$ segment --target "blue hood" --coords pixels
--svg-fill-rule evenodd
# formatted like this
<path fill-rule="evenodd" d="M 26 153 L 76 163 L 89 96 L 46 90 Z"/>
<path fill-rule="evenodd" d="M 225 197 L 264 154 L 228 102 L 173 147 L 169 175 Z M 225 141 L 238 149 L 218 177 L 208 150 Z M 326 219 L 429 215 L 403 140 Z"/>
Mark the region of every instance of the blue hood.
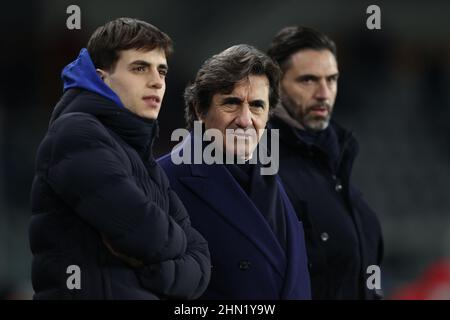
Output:
<path fill-rule="evenodd" d="M 97 74 L 95 67 L 86 48 L 83 48 L 80 52 L 79 57 L 65 67 L 62 72 L 62 79 L 64 84 L 63 91 L 73 88 L 81 88 L 98 94 L 112 101 L 120 107 L 124 107 L 120 99 L 101 79 Z"/>

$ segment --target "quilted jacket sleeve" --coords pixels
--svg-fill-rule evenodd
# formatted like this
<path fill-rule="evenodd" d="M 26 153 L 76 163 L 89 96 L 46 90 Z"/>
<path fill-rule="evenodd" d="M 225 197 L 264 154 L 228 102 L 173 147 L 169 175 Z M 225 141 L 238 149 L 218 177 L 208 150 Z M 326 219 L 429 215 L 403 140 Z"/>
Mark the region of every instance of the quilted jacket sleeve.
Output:
<path fill-rule="evenodd" d="M 194 299 L 199 297 L 206 289 L 210 279 L 211 272 L 210 255 L 207 242 L 199 232 L 191 227 L 190 220 L 183 204 L 176 194 L 169 188 L 170 206 L 170 215 L 180 224 L 187 234 L 188 244 L 186 253 L 178 259 L 167 260 L 161 263 L 141 268 L 139 272 L 142 285 L 163 297 L 182 299 Z"/>

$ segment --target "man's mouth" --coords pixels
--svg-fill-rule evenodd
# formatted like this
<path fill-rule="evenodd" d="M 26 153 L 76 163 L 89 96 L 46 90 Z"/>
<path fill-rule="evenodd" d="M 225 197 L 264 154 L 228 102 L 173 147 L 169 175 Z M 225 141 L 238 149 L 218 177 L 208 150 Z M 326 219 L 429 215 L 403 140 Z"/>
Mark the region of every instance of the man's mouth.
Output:
<path fill-rule="evenodd" d="M 250 138 L 253 136 L 249 134 L 237 133 L 233 133 L 234 136 L 242 138 Z"/>
<path fill-rule="evenodd" d="M 161 100 L 158 96 L 154 95 L 149 95 L 151 96 L 145 96 L 142 98 L 147 105 L 147 106 L 152 107 L 159 107 L 160 102 Z"/>
<path fill-rule="evenodd" d="M 317 116 L 321 116 L 325 117 L 327 116 L 329 112 L 329 108 L 327 106 L 323 105 L 317 105 L 319 106 L 314 106 L 309 109 L 309 113 L 312 113 Z"/>
<path fill-rule="evenodd" d="M 232 134 L 239 139 L 249 139 L 253 138 L 257 136 L 256 131 L 255 129 L 249 129 L 245 130 L 241 129 L 237 129 L 233 131 Z"/>

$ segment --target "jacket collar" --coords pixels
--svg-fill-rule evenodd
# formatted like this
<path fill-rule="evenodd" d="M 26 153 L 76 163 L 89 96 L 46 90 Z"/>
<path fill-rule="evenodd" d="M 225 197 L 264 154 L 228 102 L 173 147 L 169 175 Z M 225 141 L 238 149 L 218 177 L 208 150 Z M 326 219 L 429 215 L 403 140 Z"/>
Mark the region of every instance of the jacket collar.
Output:
<path fill-rule="evenodd" d="M 298 150 L 307 157 L 317 153 L 324 157 L 326 156 L 320 149 L 313 145 L 309 144 L 296 134 L 295 130 L 303 130 L 299 124 L 288 112 L 286 108 L 283 104 L 279 104 L 274 110 L 270 123 L 270 128 L 275 129 L 279 129 L 280 140 L 284 143 Z M 337 122 L 331 120 L 330 125 L 337 135 L 341 152 L 338 163 L 340 168 L 345 171 L 346 175 L 349 175 L 353 165 L 354 160 L 359 152 L 359 146 L 351 131 L 349 131 L 340 126 Z"/>
<path fill-rule="evenodd" d="M 50 123 L 51 123 L 64 114 L 76 112 L 81 112 L 90 114 L 94 116 L 106 127 L 111 130 L 134 149 L 135 149 L 144 160 L 153 160 L 152 151 L 152 146 L 155 139 L 158 135 L 158 124 L 156 119 L 149 119 L 141 118 L 125 108 L 119 108 L 113 101 L 98 94 L 86 90 L 76 89 L 68 89 L 65 93 L 55 108 Z"/>

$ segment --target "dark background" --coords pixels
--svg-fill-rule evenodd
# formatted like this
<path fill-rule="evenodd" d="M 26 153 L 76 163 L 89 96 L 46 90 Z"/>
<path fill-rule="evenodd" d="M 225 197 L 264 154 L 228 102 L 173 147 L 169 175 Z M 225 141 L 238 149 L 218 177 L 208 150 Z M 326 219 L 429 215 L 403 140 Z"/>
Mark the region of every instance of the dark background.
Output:
<path fill-rule="evenodd" d="M 184 126 L 182 91 L 206 58 L 234 44 L 249 43 L 265 51 L 273 35 L 284 26 L 298 24 L 316 28 L 330 35 L 338 45 L 338 59 L 341 75 L 334 117 L 344 125 L 353 130 L 361 145 L 361 153 L 357 160 L 353 177 L 380 218 L 385 238 L 385 260 L 382 270 L 384 274 L 382 285 L 388 297 L 400 287 L 418 278 L 430 264 L 450 255 L 450 155 L 449 151 L 450 81 L 450 1 L 334 1 L 328 0 L 286 1 L 209 1 L 205 0 L 189 1 L 176 0 L 154 1 L 45 1 L 11 1 L 2 3 L 0 18 L 1 53 L 0 58 L 0 299 L 14 293 L 21 298 L 30 297 L 30 254 L 27 231 L 30 215 L 29 197 L 36 150 L 46 130 L 50 114 L 62 91 L 60 72 L 65 65 L 74 60 L 96 27 L 112 19 L 124 16 L 134 17 L 153 23 L 171 36 L 175 44 L 175 51 L 169 62 L 170 69 L 167 81 L 167 89 L 160 117 L 160 137 L 155 150 L 157 155 L 170 151 L 170 134 L 175 129 Z M 68 30 L 66 26 L 66 9 L 71 3 L 81 7 L 81 30 Z M 367 6 L 377 4 L 381 9 L 381 30 L 367 30 Z"/>

